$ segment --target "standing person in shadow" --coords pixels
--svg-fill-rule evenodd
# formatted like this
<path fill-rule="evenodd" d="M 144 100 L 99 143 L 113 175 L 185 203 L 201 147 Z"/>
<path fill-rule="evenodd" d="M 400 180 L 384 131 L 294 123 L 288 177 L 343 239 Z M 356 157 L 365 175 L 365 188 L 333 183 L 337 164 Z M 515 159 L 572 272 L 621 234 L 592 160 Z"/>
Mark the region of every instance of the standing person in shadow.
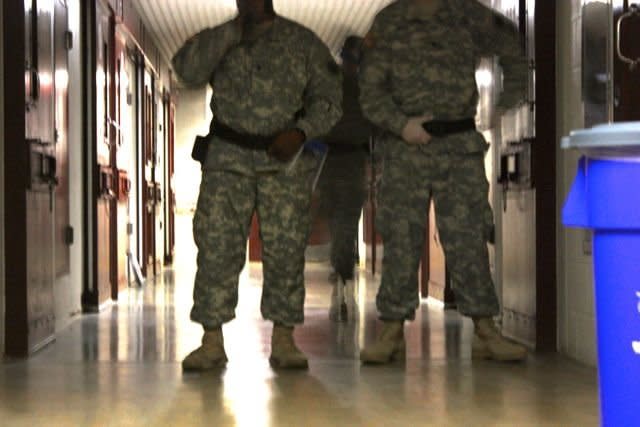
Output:
<path fill-rule="evenodd" d="M 341 50 L 343 83 L 342 118 L 324 139 L 328 147 L 328 156 L 319 186 L 321 211 L 327 215 L 331 240 L 330 259 L 332 270 L 329 279 L 334 285 L 331 304 L 330 317 L 335 320 L 344 320 L 355 312 L 355 269 L 358 257 L 357 251 L 358 225 L 366 195 L 366 168 L 371 132 L 371 124 L 364 118 L 359 101 L 358 73 L 362 54 L 363 38 L 355 36 L 348 36 L 345 41 Z"/>

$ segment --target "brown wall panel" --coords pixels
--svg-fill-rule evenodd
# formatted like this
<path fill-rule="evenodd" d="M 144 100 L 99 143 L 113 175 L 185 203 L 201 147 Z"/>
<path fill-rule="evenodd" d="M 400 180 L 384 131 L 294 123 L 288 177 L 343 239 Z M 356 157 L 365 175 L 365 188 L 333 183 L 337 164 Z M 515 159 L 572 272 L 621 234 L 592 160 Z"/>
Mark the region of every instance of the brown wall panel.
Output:
<path fill-rule="evenodd" d="M 1 101 L 4 105 L 5 132 L 4 157 L 7 164 L 11 163 L 13 167 L 3 169 L 5 182 L 11 182 L 15 184 L 4 188 L 4 204 L 12 208 L 5 211 L 5 231 L 6 240 L 12 242 L 12 250 L 6 253 L 5 289 L 6 293 L 5 325 L 11 325 L 5 332 L 5 353 L 10 356 L 26 356 L 28 349 L 27 309 L 27 289 L 25 285 L 27 280 L 26 254 L 27 250 L 26 229 L 26 178 L 23 172 L 28 166 L 24 145 L 25 133 L 25 119 L 24 110 L 14 108 L 13 101 L 25 99 L 24 71 L 22 65 L 24 61 L 25 39 L 25 21 L 14 17 L 24 16 L 23 3 L 4 1 L 1 6 L 3 10 L 3 39 L 5 43 L 11 42 L 11 46 L 3 48 L 4 76 L 4 96 Z"/>
<path fill-rule="evenodd" d="M 556 2 L 552 0 L 537 0 L 535 4 L 535 19 L 536 103 L 536 139 L 532 153 L 532 163 L 533 179 L 536 189 L 536 212 L 540 213 L 536 218 L 536 253 L 538 254 L 536 270 L 537 293 L 536 298 L 536 349 L 543 351 L 555 351 L 557 344 L 557 318 L 556 225 L 556 198 L 556 179 L 557 173 L 556 142 Z"/>
<path fill-rule="evenodd" d="M 257 262 L 262 260 L 262 244 L 259 233 L 259 225 L 257 215 L 254 214 L 252 217 L 250 229 L 249 240 L 249 261 L 253 262 Z"/>

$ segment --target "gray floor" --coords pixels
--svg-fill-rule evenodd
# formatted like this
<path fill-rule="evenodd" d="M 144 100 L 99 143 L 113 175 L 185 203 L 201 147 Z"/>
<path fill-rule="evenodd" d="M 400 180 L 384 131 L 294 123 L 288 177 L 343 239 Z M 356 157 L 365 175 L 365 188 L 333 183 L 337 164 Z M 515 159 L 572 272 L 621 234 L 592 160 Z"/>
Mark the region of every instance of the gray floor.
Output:
<path fill-rule="evenodd" d="M 179 361 L 200 342 L 201 328 L 188 321 L 195 255 L 190 238 L 179 243 L 176 268 L 139 290 L 130 290 L 119 303 L 97 315 L 85 315 L 60 334 L 57 341 L 26 362 L 0 365 L 0 425 L 15 426 L 250 426 L 482 426 L 599 425 L 596 370 L 578 365 L 558 355 L 532 355 L 523 365 L 470 361 L 471 323 L 453 312 L 445 312 L 439 304 L 425 300 L 415 321 L 406 326 L 408 350 L 406 363 L 382 367 L 361 366 L 356 357 L 360 347 L 374 338 L 377 324 L 373 302 L 378 281 L 361 272 L 358 282 L 359 317 L 353 322 L 338 324 L 328 321 L 330 290 L 327 265 L 309 262 L 307 269 L 306 323 L 295 332 L 298 343 L 311 359 L 309 372 L 273 372 L 268 363 L 271 325 L 261 319 L 259 309 L 261 270 L 256 264 L 243 271 L 237 319 L 224 327 L 225 344 L 230 361 L 224 372 L 182 375 Z"/>

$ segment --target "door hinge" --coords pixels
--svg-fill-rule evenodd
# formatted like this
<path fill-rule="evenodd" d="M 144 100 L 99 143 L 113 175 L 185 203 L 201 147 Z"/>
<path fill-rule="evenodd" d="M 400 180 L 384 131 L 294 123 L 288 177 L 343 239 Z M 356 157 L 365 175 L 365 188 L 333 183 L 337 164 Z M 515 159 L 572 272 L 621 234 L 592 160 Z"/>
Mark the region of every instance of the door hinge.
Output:
<path fill-rule="evenodd" d="M 74 229 L 71 225 L 67 225 L 64 229 L 64 241 L 67 246 L 71 246 L 74 242 Z"/>
<path fill-rule="evenodd" d="M 65 30 L 64 37 L 65 47 L 68 51 L 72 49 L 73 47 L 73 32 L 72 32 L 68 30 L 66 32 Z"/>

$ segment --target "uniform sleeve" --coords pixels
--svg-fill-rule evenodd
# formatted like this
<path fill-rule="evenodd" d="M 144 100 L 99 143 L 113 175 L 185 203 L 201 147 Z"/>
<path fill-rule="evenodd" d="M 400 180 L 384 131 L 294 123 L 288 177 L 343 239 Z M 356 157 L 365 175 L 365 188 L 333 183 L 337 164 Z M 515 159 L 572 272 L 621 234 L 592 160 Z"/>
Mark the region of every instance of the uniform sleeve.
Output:
<path fill-rule="evenodd" d="M 213 72 L 229 49 L 240 41 L 241 35 L 239 27 L 232 21 L 217 27 L 204 30 L 189 39 L 180 49 L 175 55 L 172 60 L 173 68 L 179 80 L 187 86 L 194 87 L 198 87 L 206 85 L 210 80 Z"/>
<path fill-rule="evenodd" d="M 467 12 L 467 23 L 472 30 L 475 44 L 480 56 L 498 55 L 503 72 L 503 91 L 498 102 L 499 107 L 509 108 L 513 107 L 526 98 L 528 87 L 528 61 L 523 52 L 520 34 L 516 25 L 500 14 L 491 10 L 480 4 L 475 0 L 470 0 Z"/>
<path fill-rule="evenodd" d="M 384 34 L 385 20 L 379 15 L 374 22 L 372 29 L 367 37 L 371 39 L 371 46 L 366 48 L 360 70 L 360 102 L 365 117 L 378 127 L 400 135 L 408 120 L 407 116 L 401 111 L 392 98 L 390 75 L 391 59 L 391 48 L 388 40 Z"/>
<path fill-rule="evenodd" d="M 305 133 L 308 140 L 324 135 L 335 125 L 342 115 L 342 78 L 338 67 L 326 46 L 320 40 L 312 39 L 307 65 L 309 79 L 304 94 L 304 115 L 297 121 L 296 126 Z"/>

